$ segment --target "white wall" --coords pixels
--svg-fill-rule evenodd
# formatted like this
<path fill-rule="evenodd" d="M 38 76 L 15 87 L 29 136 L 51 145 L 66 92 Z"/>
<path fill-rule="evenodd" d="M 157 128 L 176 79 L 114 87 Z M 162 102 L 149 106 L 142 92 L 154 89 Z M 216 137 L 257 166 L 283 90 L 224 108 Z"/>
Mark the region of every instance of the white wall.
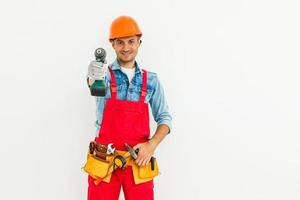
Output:
<path fill-rule="evenodd" d="M 219 0 L 205 1 L 113 1 L 80 1 L 62 0 L 37 1 L 33 0 L 21 1 L 1 1 L 0 12 L 0 68 L 0 97 L 1 142 L 0 199 L 53 200 L 80 200 L 86 198 L 87 176 L 80 170 L 84 163 L 89 141 L 94 137 L 95 103 L 86 85 L 85 78 L 88 63 L 93 59 L 93 50 L 100 46 L 107 49 L 109 62 L 114 61 L 114 53 L 107 39 L 109 26 L 112 20 L 119 15 L 131 15 L 138 21 L 144 34 L 142 46 L 137 60 L 149 70 L 157 72 L 164 86 L 171 111 L 174 119 L 172 132 L 160 146 L 156 154 L 160 162 L 161 176 L 155 180 L 156 199 L 225 200 L 278 200 L 284 199 L 295 200 L 300 198 L 300 152 L 299 141 L 300 101 L 299 58 L 300 50 L 299 1 L 236 0 L 224 1 Z M 152 122 L 152 132 L 156 125 Z"/>

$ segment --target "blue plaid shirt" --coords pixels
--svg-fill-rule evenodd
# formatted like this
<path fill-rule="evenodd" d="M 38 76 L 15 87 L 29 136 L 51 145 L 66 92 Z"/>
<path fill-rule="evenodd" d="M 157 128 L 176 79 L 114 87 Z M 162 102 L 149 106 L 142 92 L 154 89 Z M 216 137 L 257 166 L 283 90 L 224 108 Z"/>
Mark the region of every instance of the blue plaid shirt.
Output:
<path fill-rule="evenodd" d="M 157 73 L 149 72 L 147 74 L 147 94 L 145 100 L 145 102 L 150 104 L 152 112 L 154 119 L 157 123 L 157 125 L 164 124 L 168 126 L 171 131 L 171 124 L 172 120 L 166 100 L 163 88 L 156 74 Z M 138 101 L 142 84 L 142 76 L 141 69 L 135 61 L 135 73 L 130 83 L 127 76 L 127 75 L 121 71 L 120 65 L 117 59 L 110 65 L 114 73 L 116 79 L 117 89 L 117 99 L 133 101 Z M 110 86 L 110 82 L 111 78 L 108 70 L 107 69 L 106 77 L 105 81 L 106 81 L 107 92 L 105 97 L 96 97 L 96 120 L 95 124 L 96 128 L 96 136 L 98 136 L 99 128 L 100 130 L 102 120 L 104 107 L 105 107 L 106 99 L 111 98 Z"/>

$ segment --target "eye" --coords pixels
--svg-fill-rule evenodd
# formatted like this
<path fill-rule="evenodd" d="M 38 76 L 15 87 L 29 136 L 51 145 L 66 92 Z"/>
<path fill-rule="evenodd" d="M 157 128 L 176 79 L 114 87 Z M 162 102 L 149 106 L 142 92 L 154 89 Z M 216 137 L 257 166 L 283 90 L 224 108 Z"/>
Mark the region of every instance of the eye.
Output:
<path fill-rule="evenodd" d="M 121 45 L 123 42 L 120 40 L 118 40 L 116 41 L 117 45 Z"/>
<path fill-rule="evenodd" d="M 129 44 L 134 44 L 135 41 L 133 40 L 129 40 Z"/>

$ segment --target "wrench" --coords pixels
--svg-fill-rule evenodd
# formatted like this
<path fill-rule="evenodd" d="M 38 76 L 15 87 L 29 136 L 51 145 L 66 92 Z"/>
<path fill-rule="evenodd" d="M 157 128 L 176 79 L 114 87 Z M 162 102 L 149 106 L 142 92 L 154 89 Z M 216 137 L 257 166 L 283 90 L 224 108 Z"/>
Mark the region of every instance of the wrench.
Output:
<path fill-rule="evenodd" d="M 115 150 L 114 146 L 113 148 L 113 143 L 111 143 L 107 145 L 107 150 L 106 154 L 111 155 L 109 154 L 114 154 Z"/>

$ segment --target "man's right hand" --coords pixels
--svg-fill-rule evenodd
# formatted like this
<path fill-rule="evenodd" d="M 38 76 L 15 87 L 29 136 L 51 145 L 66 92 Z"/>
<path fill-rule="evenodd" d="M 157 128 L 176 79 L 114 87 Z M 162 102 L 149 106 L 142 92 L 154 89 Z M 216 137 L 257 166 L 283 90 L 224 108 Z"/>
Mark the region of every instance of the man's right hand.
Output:
<path fill-rule="evenodd" d="M 103 64 L 103 63 L 95 61 L 91 61 L 88 67 L 88 72 L 87 77 L 90 85 L 96 80 L 104 80 L 105 78 L 105 68 Z"/>

